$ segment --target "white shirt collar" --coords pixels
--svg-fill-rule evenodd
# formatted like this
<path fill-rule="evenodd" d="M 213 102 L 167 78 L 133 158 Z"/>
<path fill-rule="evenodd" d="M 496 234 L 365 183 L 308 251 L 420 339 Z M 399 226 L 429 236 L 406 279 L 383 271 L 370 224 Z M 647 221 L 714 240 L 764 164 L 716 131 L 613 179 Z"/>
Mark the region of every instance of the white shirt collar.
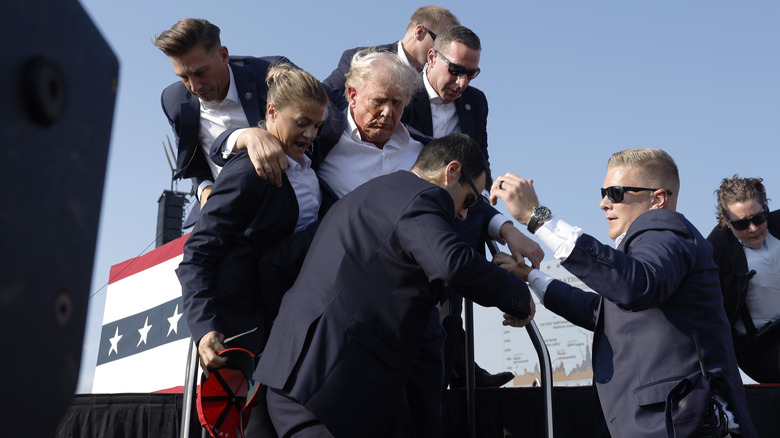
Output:
<path fill-rule="evenodd" d="M 430 103 L 439 105 L 446 104 L 438 94 L 436 90 L 432 86 L 429 81 L 427 74 L 428 64 L 426 63 L 423 67 L 423 71 L 422 75 L 425 88 L 429 98 Z"/>
<path fill-rule="evenodd" d="M 618 247 L 619 247 L 622 241 L 626 236 L 627 233 L 624 232 L 624 233 L 620 235 L 614 239 L 616 249 Z"/>
<path fill-rule="evenodd" d="M 312 162 L 310 158 L 305 154 L 304 154 L 300 162 L 292 158 L 288 155 L 285 155 L 287 159 L 290 166 L 288 167 L 297 171 L 301 171 L 311 167 Z"/>
<path fill-rule="evenodd" d="M 411 64 L 408 59 L 403 48 L 402 42 L 400 39 L 397 44 L 397 54 L 407 65 L 411 66 Z"/>

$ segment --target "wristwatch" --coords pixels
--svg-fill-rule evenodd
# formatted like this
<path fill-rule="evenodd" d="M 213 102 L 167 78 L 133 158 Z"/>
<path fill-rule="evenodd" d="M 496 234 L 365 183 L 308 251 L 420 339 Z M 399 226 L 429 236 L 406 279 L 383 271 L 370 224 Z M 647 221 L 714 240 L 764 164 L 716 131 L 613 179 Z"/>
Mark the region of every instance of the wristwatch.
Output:
<path fill-rule="evenodd" d="M 535 233 L 539 227 L 550 219 L 551 215 L 550 209 L 544 206 L 535 206 L 527 226 L 530 233 Z"/>

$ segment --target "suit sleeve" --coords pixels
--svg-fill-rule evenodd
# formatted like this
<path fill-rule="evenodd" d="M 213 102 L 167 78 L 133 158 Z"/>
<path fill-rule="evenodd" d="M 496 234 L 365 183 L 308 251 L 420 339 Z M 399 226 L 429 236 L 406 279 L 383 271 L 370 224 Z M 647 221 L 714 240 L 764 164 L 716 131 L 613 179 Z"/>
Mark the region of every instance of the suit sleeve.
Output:
<path fill-rule="evenodd" d="M 356 49 L 351 49 L 343 52 L 336 69 L 334 69 L 330 76 L 323 81 L 323 84 L 332 89 L 341 91 L 343 94 L 345 91 L 345 76 L 351 66 L 351 62 L 352 58 L 356 52 Z"/>
<path fill-rule="evenodd" d="M 453 206 L 448 194 L 439 187 L 421 193 L 408 208 L 407 213 L 399 223 L 399 234 L 404 249 L 422 268 L 430 281 L 441 281 L 454 287 L 464 296 L 484 306 L 497 307 L 505 312 L 521 318 L 527 317 L 530 312 L 530 292 L 524 282 L 490 262 L 470 248 L 452 229 Z"/>
<path fill-rule="evenodd" d="M 224 328 L 219 319 L 218 310 L 215 304 L 216 294 L 214 287 L 216 273 L 221 263 L 237 238 L 242 234 L 257 213 L 259 199 L 263 199 L 270 185 L 258 178 L 245 153 L 228 163 L 214 187 L 210 199 L 205 205 L 192 233 L 185 244 L 183 260 L 176 271 L 182 286 L 184 311 L 194 339 L 199 339 L 210 330 L 216 330 L 224 333 Z"/>
<path fill-rule="evenodd" d="M 600 298 L 597 294 L 579 289 L 561 281 L 557 280 L 553 280 L 548 287 L 545 293 L 543 305 L 548 309 L 572 323 L 588 330 L 594 331 L 598 313 L 598 306 Z"/>
<path fill-rule="evenodd" d="M 571 254 L 561 265 L 601 295 L 625 309 L 636 311 L 659 306 L 672 296 L 694 264 L 696 251 L 694 243 L 674 231 L 661 229 L 648 229 L 638 233 L 628 247 L 627 253 L 602 244 L 586 233 L 579 237 Z"/>

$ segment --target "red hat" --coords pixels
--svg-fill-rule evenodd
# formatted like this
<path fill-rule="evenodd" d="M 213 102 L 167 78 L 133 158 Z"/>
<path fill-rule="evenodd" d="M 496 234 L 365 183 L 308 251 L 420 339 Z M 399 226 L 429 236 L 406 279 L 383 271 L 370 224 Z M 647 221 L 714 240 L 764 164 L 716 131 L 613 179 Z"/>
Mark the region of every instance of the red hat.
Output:
<path fill-rule="evenodd" d="M 255 365 L 253 353 L 241 348 L 228 348 L 218 354 L 227 357 L 228 361 L 225 367 L 217 369 L 210 370 L 208 378 L 202 376 L 197 396 L 196 403 L 200 424 L 215 438 L 244 438 L 243 432 L 249 420 L 251 408 L 257 404 L 256 398 L 260 384 L 252 379 Z"/>

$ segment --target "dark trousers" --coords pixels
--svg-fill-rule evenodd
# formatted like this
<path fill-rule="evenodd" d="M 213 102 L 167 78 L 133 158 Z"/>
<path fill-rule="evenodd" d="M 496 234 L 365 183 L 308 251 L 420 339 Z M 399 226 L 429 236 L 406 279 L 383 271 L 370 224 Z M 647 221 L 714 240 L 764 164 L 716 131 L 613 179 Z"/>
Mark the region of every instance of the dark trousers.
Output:
<path fill-rule="evenodd" d="M 270 388 L 267 393 L 266 397 L 269 414 L 275 430 L 280 438 L 333 438 L 333 436 L 321 422 L 303 406 L 286 396 Z"/>

